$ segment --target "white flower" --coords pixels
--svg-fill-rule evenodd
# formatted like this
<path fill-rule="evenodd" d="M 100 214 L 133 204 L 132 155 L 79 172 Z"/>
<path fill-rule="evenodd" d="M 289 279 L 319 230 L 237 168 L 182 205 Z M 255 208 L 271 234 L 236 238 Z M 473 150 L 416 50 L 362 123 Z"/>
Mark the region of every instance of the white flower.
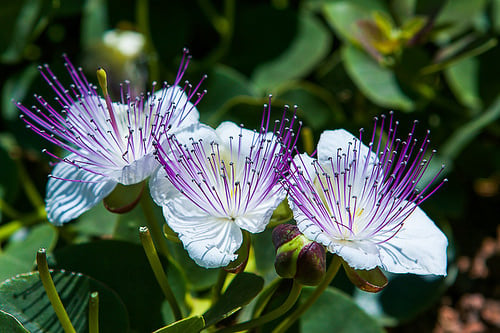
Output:
<path fill-rule="evenodd" d="M 190 60 L 186 49 L 178 73 L 173 85 L 169 86 L 165 83 L 160 91 L 154 92 L 155 84 L 151 93 L 135 97 L 131 96 L 127 86 L 122 86 L 120 102 L 113 103 L 105 91 L 104 98 L 100 97 L 95 86 L 89 83 L 80 68 L 76 69 L 67 58 L 65 64 L 73 82 L 68 89 L 64 87 L 47 65 L 39 68 L 41 74 L 57 95 L 55 108 L 46 102 L 43 97 L 35 95 L 35 98 L 42 108 L 33 107 L 29 109 L 17 102 L 18 107 L 23 113 L 22 118 L 32 130 L 50 142 L 59 146 L 70 153 L 63 159 L 45 150 L 51 156 L 61 161 L 54 168 L 47 184 L 46 207 L 49 221 L 56 225 L 60 225 L 77 217 L 91 208 L 111 193 L 117 184 L 129 185 L 141 182 L 148 177 L 159 165 L 153 154 L 155 149 L 153 143 L 156 137 L 166 129 L 176 131 L 197 122 L 199 117 L 196 107 L 203 94 L 196 94 L 199 85 L 194 88 L 188 84 L 183 88 L 178 86 Z M 195 96 L 194 102 L 189 101 Z"/>
<path fill-rule="evenodd" d="M 418 205 L 436 191 L 443 183 L 432 189 L 429 184 L 420 192 L 415 188 L 430 163 L 423 158 L 429 141 L 426 137 L 420 145 L 413 137 L 414 127 L 405 142 L 395 138 L 398 122 L 393 122 L 391 113 L 387 141 L 384 145 L 381 140 L 374 141 L 376 126 L 370 143 L 368 147 L 361 143 L 361 133 L 359 139 L 344 130 L 324 131 L 320 138 L 317 151 L 318 157 L 314 159 L 304 154 L 295 156 L 285 186 L 289 191 L 289 202 L 300 230 L 310 239 L 322 243 L 332 253 L 339 254 L 353 269 L 371 269 L 378 266 L 390 272 L 405 273 L 446 275 L 446 257 L 447 239 Z M 380 131 L 384 128 L 384 116 Z"/>
<path fill-rule="evenodd" d="M 254 233 L 262 232 L 268 223 L 274 210 L 287 194 L 278 182 L 280 174 L 277 170 L 288 168 L 287 161 L 291 147 L 295 144 L 295 137 L 288 120 L 275 123 L 274 132 L 268 132 L 269 122 L 269 114 L 259 132 L 247 130 L 231 122 L 224 122 L 215 130 L 205 125 L 194 125 L 174 135 L 170 135 L 162 147 L 158 147 L 158 158 L 163 167 L 157 171 L 151 179 L 151 193 L 156 203 L 162 206 L 167 224 L 176 232 L 192 259 L 199 265 L 207 268 L 224 267 L 237 258 L 236 252 L 241 246 L 243 237 L 241 229 Z"/>

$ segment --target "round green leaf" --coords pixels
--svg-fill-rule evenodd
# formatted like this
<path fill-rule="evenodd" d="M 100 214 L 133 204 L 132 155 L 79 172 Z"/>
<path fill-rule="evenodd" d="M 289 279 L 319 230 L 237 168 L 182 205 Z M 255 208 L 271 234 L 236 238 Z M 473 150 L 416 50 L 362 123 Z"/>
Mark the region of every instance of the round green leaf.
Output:
<path fill-rule="evenodd" d="M 395 74 L 391 69 L 381 66 L 366 53 L 352 45 L 344 45 L 342 49 L 342 57 L 347 71 L 349 75 L 363 93 L 367 97 L 374 103 L 382 107 L 398 109 L 405 111 L 411 111 L 414 107 L 414 102 L 404 93 L 399 85 Z"/>
<path fill-rule="evenodd" d="M 380 333 L 384 331 L 375 319 L 366 314 L 349 296 L 336 289 L 328 287 L 313 305 L 305 312 L 300 321 L 300 327 L 302 332 L 340 332 L 347 333 L 351 332 L 355 333 L 359 332 L 368 333 Z M 311 294 L 314 289 L 308 287 L 304 289 L 300 298 L 300 302 L 305 301 Z"/>
<path fill-rule="evenodd" d="M 58 271 L 52 273 L 52 278 L 71 321 L 77 332 L 86 332 L 88 325 L 88 302 L 90 293 L 95 291 L 99 292 L 99 323 L 101 332 L 128 332 L 128 319 L 126 309 L 116 294 L 102 283 L 82 274 L 71 272 Z M 1 309 L 11 314 L 28 330 L 33 333 L 38 332 L 49 332 L 53 333 L 64 332 L 59 322 L 42 285 L 38 272 L 32 272 L 19 275 L 0 284 L 0 299 Z"/>

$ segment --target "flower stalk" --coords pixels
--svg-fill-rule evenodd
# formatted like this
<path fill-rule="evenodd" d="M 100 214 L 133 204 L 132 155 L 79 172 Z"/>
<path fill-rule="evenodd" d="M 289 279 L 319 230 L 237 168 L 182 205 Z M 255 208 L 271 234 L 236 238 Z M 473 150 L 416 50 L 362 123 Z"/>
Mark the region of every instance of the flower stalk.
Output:
<path fill-rule="evenodd" d="M 139 229 L 141 242 L 143 246 L 144 250 L 154 274 L 166 298 L 170 305 L 174 315 L 176 321 L 181 320 L 183 317 L 179 306 L 170 286 L 165 272 L 162 266 L 149 231 L 148 227 L 140 227 Z"/>
<path fill-rule="evenodd" d="M 166 240 L 164 236 L 160 226 L 158 223 L 154 214 L 152 201 L 148 191 L 143 191 L 141 195 L 140 201 L 140 205 L 146 219 L 146 222 L 156 245 L 158 248 L 160 253 L 166 257 L 170 262 L 173 262 L 173 259 L 169 251 Z"/>
<path fill-rule="evenodd" d="M 217 333 L 226 333 L 243 331 L 248 330 L 252 328 L 262 326 L 262 325 L 278 318 L 290 310 L 297 300 L 300 295 L 302 289 L 302 285 L 294 280 L 291 290 L 286 300 L 279 307 L 264 315 L 258 318 L 242 323 L 219 330 Z"/>
<path fill-rule="evenodd" d="M 99 293 L 97 292 L 92 292 L 89 297 L 89 333 L 99 333 Z"/>
<path fill-rule="evenodd" d="M 61 325 L 66 333 L 77 333 L 73 326 L 66 311 L 58 294 L 50 273 L 47 262 L 46 255 L 46 250 L 42 247 L 37 253 L 36 260 L 38 267 L 39 275 L 47 295 L 52 306 Z"/>
<path fill-rule="evenodd" d="M 334 255 L 324 278 L 322 282 L 317 286 L 313 292 L 305 302 L 301 304 L 285 319 L 271 332 L 273 333 L 283 333 L 303 314 L 311 307 L 328 286 L 336 275 L 341 265 L 341 259 L 336 255 Z"/>

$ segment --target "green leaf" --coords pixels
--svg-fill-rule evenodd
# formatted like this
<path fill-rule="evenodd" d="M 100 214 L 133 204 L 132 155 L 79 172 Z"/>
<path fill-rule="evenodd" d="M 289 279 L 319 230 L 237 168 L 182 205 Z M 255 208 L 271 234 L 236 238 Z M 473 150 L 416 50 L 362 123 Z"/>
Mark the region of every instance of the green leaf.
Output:
<path fill-rule="evenodd" d="M 355 0 L 357 1 L 337 1 L 325 4 L 323 7 L 323 13 L 327 21 L 341 38 L 345 41 L 355 42 L 359 33 L 357 25 L 357 21 L 362 20 L 373 20 L 373 13 L 377 11 L 379 12 L 388 13 L 386 6 L 380 1 Z"/>
<path fill-rule="evenodd" d="M 230 284 L 215 305 L 206 312 L 203 316 L 207 327 L 220 321 L 234 313 L 250 302 L 253 298 L 257 296 L 262 289 L 265 281 L 260 277 L 254 274 L 244 272 L 237 275 Z"/>
<path fill-rule="evenodd" d="M 0 253 L 0 282 L 17 274 L 31 271 L 34 266 L 36 254 L 39 248 L 43 247 L 49 250 L 55 245 L 57 238 L 57 233 L 54 226 L 53 226 L 48 223 L 31 228 L 25 238 L 21 240 L 11 240 L 6 246 L 3 252 Z"/>
<path fill-rule="evenodd" d="M 248 96 L 257 96 L 255 89 L 245 76 L 237 71 L 229 67 L 221 65 L 215 65 L 213 70 L 209 75 L 205 86 L 208 92 L 200 103 L 200 107 L 202 111 L 201 118 L 205 119 L 209 118 L 208 123 L 216 127 L 223 117 L 225 113 L 237 99 L 248 99 Z"/>
<path fill-rule="evenodd" d="M 447 68 L 444 73 L 447 81 L 456 98 L 465 106 L 476 110 L 481 108 L 482 106 L 481 98 L 479 94 L 479 60 L 476 58 L 467 58 Z"/>
<path fill-rule="evenodd" d="M 332 42 L 331 37 L 327 30 L 319 20 L 310 14 L 299 15 L 299 22 L 297 34 L 286 50 L 278 57 L 269 62 L 259 65 L 254 71 L 251 79 L 257 88 L 265 92 L 271 92 L 281 85 L 290 81 L 307 75 L 326 55 L 329 51 Z"/>
<path fill-rule="evenodd" d="M 88 303 L 90 293 L 95 291 L 99 292 L 99 323 L 101 332 L 128 332 L 128 319 L 125 307 L 116 294 L 100 282 L 79 273 L 58 271 L 51 273 L 54 283 L 72 323 L 78 333 L 87 331 Z M 59 322 L 42 285 L 38 272 L 33 272 L 19 275 L 0 284 L 0 302 L 2 309 L 15 317 L 29 332 L 49 332 L 53 333 L 64 332 Z"/>
<path fill-rule="evenodd" d="M 414 103 L 402 90 L 397 80 L 395 73 L 390 69 L 381 66 L 361 50 L 352 45 L 344 45 L 341 51 L 346 70 L 352 79 L 363 93 L 367 97 L 374 103 L 382 107 L 389 108 L 399 109 L 403 111 L 410 111 L 414 109 Z"/>
<path fill-rule="evenodd" d="M 106 240 L 70 246 L 54 252 L 54 257 L 58 268 L 81 272 L 101 281 L 117 292 L 124 302 L 130 316 L 130 325 L 132 329 L 139 331 L 146 331 L 150 332 L 164 325 L 161 312 L 161 307 L 164 297 L 141 246 L 127 242 L 112 240 Z M 185 292 L 185 285 L 181 273 L 172 265 L 167 265 L 166 271 L 170 286 L 182 308 Z"/>
<path fill-rule="evenodd" d="M 6 332 L 17 333 L 29 333 L 15 317 L 1 310 L 0 311 L 0 328 Z"/>
<path fill-rule="evenodd" d="M 198 333 L 204 328 L 205 324 L 203 317 L 199 316 L 193 316 L 195 317 L 190 317 L 176 322 L 160 329 L 153 332 L 155 333 Z"/>
<path fill-rule="evenodd" d="M 314 304 L 305 312 L 300 321 L 300 327 L 302 332 L 332 332 L 355 333 L 359 332 L 368 333 L 379 333 L 384 332 L 382 328 L 377 321 L 364 312 L 349 296 L 336 289 L 330 287 L 325 290 Z M 304 302 L 310 295 L 315 288 L 306 287 L 303 291 L 299 302 Z"/>

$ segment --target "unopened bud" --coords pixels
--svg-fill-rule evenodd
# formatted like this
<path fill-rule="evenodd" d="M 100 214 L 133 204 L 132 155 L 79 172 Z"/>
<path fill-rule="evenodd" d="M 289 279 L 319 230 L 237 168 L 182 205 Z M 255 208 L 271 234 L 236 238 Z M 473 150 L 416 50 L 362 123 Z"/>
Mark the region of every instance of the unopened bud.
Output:
<path fill-rule="evenodd" d="M 287 224 L 280 224 L 273 230 L 272 237 L 273 243 L 276 249 L 275 269 L 279 276 L 286 278 L 292 278 L 304 285 L 316 285 L 321 282 L 325 273 L 326 265 L 326 256 L 324 247 L 320 244 L 306 238 L 298 229 L 295 225 Z"/>

